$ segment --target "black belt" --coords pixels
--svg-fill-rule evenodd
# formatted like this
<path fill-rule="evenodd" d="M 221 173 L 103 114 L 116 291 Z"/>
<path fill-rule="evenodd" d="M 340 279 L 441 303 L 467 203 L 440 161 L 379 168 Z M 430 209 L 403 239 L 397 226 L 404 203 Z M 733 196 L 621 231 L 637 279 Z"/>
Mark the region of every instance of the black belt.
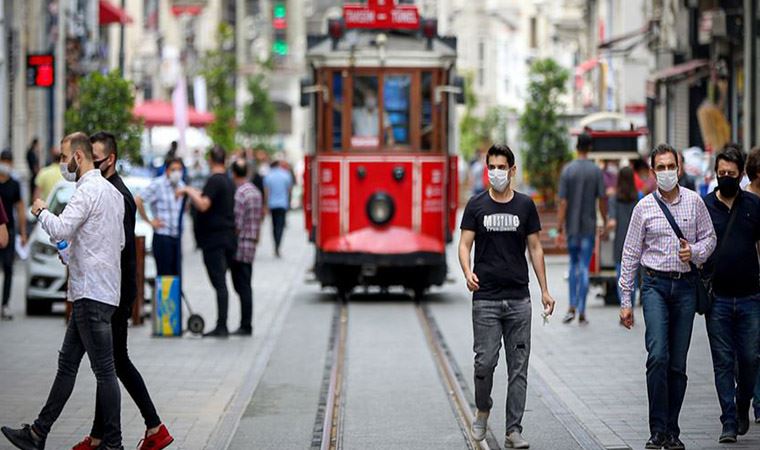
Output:
<path fill-rule="evenodd" d="M 667 271 L 661 271 L 644 267 L 643 266 L 644 271 L 651 276 L 656 277 L 666 278 L 673 279 L 679 279 L 691 277 L 693 275 L 692 272 L 679 272 L 675 271 L 671 272 Z"/>

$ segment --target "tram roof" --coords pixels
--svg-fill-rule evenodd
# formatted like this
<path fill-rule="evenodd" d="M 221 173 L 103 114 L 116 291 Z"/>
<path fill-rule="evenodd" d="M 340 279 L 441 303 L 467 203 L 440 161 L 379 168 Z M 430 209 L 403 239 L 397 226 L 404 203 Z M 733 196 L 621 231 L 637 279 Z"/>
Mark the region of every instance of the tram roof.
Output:
<path fill-rule="evenodd" d="M 311 64 L 317 67 L 341 67 L 351 65 L 357 67 L 376 67 L 380 66 L 395 67 L 447 67 L 454 63 L 456 58 L 456 38 L 446 38 L 436 37 L 431 40 L 432 45 L 428 46 L 428 39 L 420 36 L 391 31 L 348 30 L 343 37 L 339 39 L 335 46 L 332 39 L 327 35 L 321 36 L 310 36 L 310 45 L 306 55 Z M 381 33 L 386 36 L 383 53 L 377 41 Z M 352 58 L 354 64 L 349 64 Z M 381 65 L 381 56 L 383 60 Z"/>

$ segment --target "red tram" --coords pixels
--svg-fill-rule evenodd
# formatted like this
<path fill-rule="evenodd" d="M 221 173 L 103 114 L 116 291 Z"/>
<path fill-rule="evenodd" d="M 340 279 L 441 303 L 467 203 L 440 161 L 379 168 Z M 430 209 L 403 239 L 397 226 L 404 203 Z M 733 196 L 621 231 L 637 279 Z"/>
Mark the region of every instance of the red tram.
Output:
<path fill-rule="evenodd" d="M 312 79 L 302 83 L 302 106 L 309 105 L 314 125 L 307 147 L 312 147 L 306 158 L 304 201 L 307 230 L 316 247 L 315 276 L 323 286 L 335 287 L 341 297 L 357 286 L 403 286 L 421 297 L 429 286 L 442 284 L 447 273 L 445 249 L 454 232 L 458 194 L 456 144 L 455 103 L 464 101 L 461 78 L 455 76 L 456 38 L 438 37 L 435 20 L 420 19 L 415 6 L 394 5 L 392 1 L 371 0 L 365 5 L 345 5 L 343 19 L 330 20 L 327 36 L 310 36 L 306 55 Z"/>

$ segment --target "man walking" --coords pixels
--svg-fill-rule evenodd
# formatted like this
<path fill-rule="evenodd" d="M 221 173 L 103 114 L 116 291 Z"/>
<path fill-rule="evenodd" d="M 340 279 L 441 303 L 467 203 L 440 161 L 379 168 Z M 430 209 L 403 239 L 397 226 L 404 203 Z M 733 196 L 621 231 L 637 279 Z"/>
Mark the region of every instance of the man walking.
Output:
<path fill-rule="evenodd" d="M 585 313 L 586 303 L 589 286 L 589 266 L 595 242 L 597 223 L 597 200 L 605 229 L 608 215 L 603 173 L 595 163 L 587 158 L 592 146 L 591 136 L 583 132 L 577 138 L 577 158 L 565 166 L 560 177 L 559 192 L 560 202 L 558 216 L 559 223 L 558 230 L 560 236 L 565 234 L 570 261 L 569 274 L 569 294 L 570 306 L 563 320 L 564 323 L 570 323 L 578 315 L 579 323 L 583 325 L 588 324 Z"/>
<path fill-rule="evenodd" d="M 128 320 L 131 315 L 133 303 L 137 295 L 135 228 L 136 207 L 131 193 L 116 171 L 116 162 L 118 158 L 118 149 L 114 135 L 104 132 L 99 132 L 89 137 L 93 147 L 94 166 L 100 169 L 101 174 L 122 194 L 125 208 L 124 223 L 125 246 L 121 253 L 121 289 L 119 305 L 112 316 L 111 325 L 115 371 L 117 376 L 138 407 L 145 421 L 147 431 L 139 448 L 143 450 L 163 449 L 170 444 L 173 440 L 159 418 L 141 375 L 131 362 L 127 349 Z M 97 450 L 103 439 L 103 408 L 96 404 L 94 424 L 89 435 L 72 450 Z"/>
<path fill-rule="evenodd" d="M 271 168 L 264 178 L 264 183 L 265 195 L 272 218 L 273 233 L 275 245 L 275 254 L 279 259 L 282 237 L 286 223 L 286 215 L 290 205 L 290 196 L 293 185 L 293 179 L 291 173 L 282 166 L 282 160 L 276 160 L 271 164 Z"/>
<path fill-rule="evenodd" d="M 729 144 L 716 158 L 715 169 L 719 187 L 704 199 L 717 235 L 717 246 L 707 265 L 712 274 L 712 285 L 715 298 L 711 309 L 706 315 L 706 322 L 713 362 L 716 388 L 721 409 L 722 432 L 719 438 L 719 443 L 735 443 L 738 436 L 748 433 L 750 421 L 749 413 L 758 367 L 758 354 L 760 346 L 760 268 L 756 243 L 760 238 L 760 198 L 740 189 L 740 183 L 744 170 L 744 155 L 740 148 Z"/>
<path fill-rule="evenodd" d="M 200 239 L 198 243 L 203 253 L 203 258 L 210 281 L 216 292 L 218 312 L 217 321 L 215 329 L 205 334 L 204 337 L 219 337 L 226 338 L 229 334 L 227 326 L 228 300 L 228 290 L 226 284 L 226 273 L 232 263 L 236 247 L 234 211 L 234 197 L 235 187 L 227 175 L 225 166 L 226 154 L 223 148 L 216 146 L 209 151 L 211 173 L 202 192 L 187 186 L 177 189 L 177 195 L 187 195 L 198 212 L 197 219 L 197 226 Z"/>
<path fill-rule="evenodd" d="M 237 237 L 237 249 L 231 265 L 231 271 L 234 289 L 240 297 L 241 305 L 241 321 L 240 328 L 232 334 L 243 336 L 251 336 L 253 332 L 253 308 L 252 285 L 251 287 L 253 262 L 259 237 L 260 224 L 262 219 L 262 196 L 260 192 L 248 179 L 248 167 L 245 159 L 237 159 L 232 166 L 233 181 L 236 186 L 234 201 L 235 226 Z"/>
<path fill-rule="evenodd" d="M 36 177 L 34 193 L 31 198 L 39 198 L 46 201 L 56 184 L 63 180 L 60 168 L 60 163 L 61 155 L 60 150 L 56 147 L 51 147 L 51 163 L 40 170 Z"/>
<path fill-rule="evenodd" d="M 669 144 L 660 144 L 651 152 L 650 159 L 658 189 L 641 200 L 634 209 L 624 245 L 619 286 L 622 294 L 620 320 L 628 328 L 633 327 L 632 293 L 639 266 L 643 266 L 643 280 L 641 294 L 646 331 L 645 338 L 647 352 L 646 373 L 649 404 L 649 424 L 651 436 L 646 445 L 647 449 L 683 450 L 684 444 L 679 440 L 680 431 L 678 420 L 687 385 L 686 364 L 696 306 L 696 283 L 702 282 L 690 267 L 703 264 L 715 249 L 716 235 L 708 212 L 698 193 L 678 186 L 678 159 L 676 151 Z M 666 211 L 683 235 L 681 240 L 670 223 Z"/>
<path fill-rule="evenodd" d="M 103 441 L 98 450 L 122 449 L 120 422 L 120 392 L 114 368 L 111 319 L 119 303 L 121 283 L 121 252 L 125 244 L 123 221 L 124 217 L 124 200 L 118 190 L 105 180 L 94 166 L 92 148 L 88 135 L 78 132 L 65 137 L 61 145 L 64 177 L 76 183 L 76 191 L 59 217 L 47 211 L 46 203 L 39 199 L 34 200 L 31 211 L 38 218 L 40 226 L 55 241 L 66 240 L 69 244 L 69 277 L 67 298 L 73 302 L 73 309 L 58 359 L 58 370 L 46 403 L 33 425 L 25 425 L 20 429 L 2 428 L 2 432 L 14 446 L 26 450 L 44 450 L 46 438 L 72 393 L 81 359 L 86 352 L 97 381 L 97 405 L 102 408 Z"/>
<path fill-rule="evenodd" d="M 510 183 L 516 172 L 515 156 L 507 145 L 494 145 L 488 151 L 486 157 L 490 189 L 471 198 L 463 213 L 459 246 L 459 259 L 469 290 L 473 292 L 472 316 L 475 354 L 474 367 L 475 398 L 477 410 L 471 433 L 474 440 L 481 441 L 485 438 L 489 413 L 493 405 L 491 397 L 494 370 L 497 365 L 502 341 L 505 345 L 508 374 L 508 380 L 505 448 L 529 448 L 529 443 L 523 439 L 521 422 L 525 408 L 527 388 L 527 375 L 531 338 L 531 306 L 527 263 L 524 255 L 527 247 L 541 290 L 545 316 L 552 315 L 555 302 L 548 292 L 543 251 L 539 238 L 541 226 L 535 205 L 529 197 L 513 190 Z M 474 265 L 471 269 L 470 259 L 473 243 L 475 244 Z"/>
<path fill-rule="evenodd" d="M 2 307 L 0 311 L 0 318 L 4 320 L 13 319 L 9 307 L 14 271 L 15 245 L 16 231 L 18 231 L 22 245 L 26 245 L 27 237 L 26 210 L 22 200 L 20 183 L 12 177 L 13 155 L 11 150 L 3 150 L 0 154 L 0 199 L 7 214 L 8 221 L 7 226 L 10 245 L 0 250 L 0 260 L 4 274 L 2 294 Z M 18 228 L 15 227 L 18 220 Z"/>
<path fill-rule="evenodd" d="M 185 185 L 182 180 L 183 174 L 183 164 L 181 159 L 174 157 L 168 157 L 165 162 L 165 169 L 164 174 L 155 177 L 148 186 L 139 193 L 135 198 L 137 210 L 142 218 L 154 228 L 152 247 L 158 276 L 173 275 L 179 275 L 180 261 L 179 262 L 181 239 L 179 225 L 180 217 L 182 213 L 182 198 L 176 195 L 177 189 L 182 189 Z M 145 205 L 149 206 L 153 216 L 151 221 L 146 212 Z"/>

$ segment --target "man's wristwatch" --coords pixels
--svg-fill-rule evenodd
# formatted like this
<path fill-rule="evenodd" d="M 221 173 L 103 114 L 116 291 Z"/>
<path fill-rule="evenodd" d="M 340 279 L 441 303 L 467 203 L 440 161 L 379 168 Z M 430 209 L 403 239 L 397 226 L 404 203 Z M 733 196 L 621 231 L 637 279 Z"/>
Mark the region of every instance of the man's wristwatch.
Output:
<path fill-rule="evenodd" d="M 46 209 L 46 207 L 41 207 L 36 212 L 33 212 L 34 216 L 38 218 L 42 211 Z"/>

